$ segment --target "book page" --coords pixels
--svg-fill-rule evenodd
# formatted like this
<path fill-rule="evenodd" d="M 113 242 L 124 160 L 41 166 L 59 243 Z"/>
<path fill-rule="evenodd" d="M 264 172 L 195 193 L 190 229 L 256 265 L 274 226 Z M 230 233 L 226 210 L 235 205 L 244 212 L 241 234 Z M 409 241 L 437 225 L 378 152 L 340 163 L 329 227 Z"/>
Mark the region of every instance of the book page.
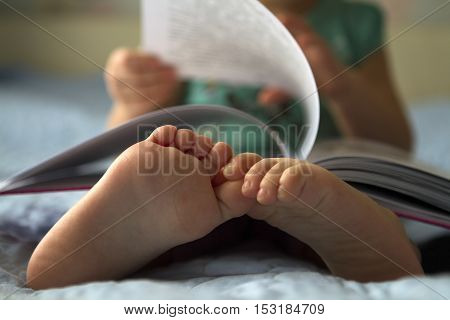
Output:
<path fill-rule="evenodd" d="M 450 178 L 448 174 L 415 160 L 412 155 L 396 148 L 372 141 L 356 140 L 336 140 L 320 143 L 315 147 L 309 158 L 310 161 L 330 171 L 338 177 L 348 183 L 356 183 L 364 187 L 364 191 L 377 189 L 383 191 L 386 195 L 390 195 L 390 203 L 397 201 L 399 206 L 404 200 L 403 198 L 416 200 L 450 213 L 450 204 L 448 200 L 450 193 Z"/>
<path fill-rule="evenodd" d="M 332 161 L 340 163 L 350 163 L 349 158 L 357 159 L 356 162 L 362 163 L 360 159 L 378 160 L 387 163 L 391 166 L 397 166 L 400 173 L 402 166 L 418 172 L 424 172 L 444 180 L 450 180 L 450 172 L 446 172 L 419 161 L 410 153 L 388 145 L 379 142 L 357 139 L 337 139 L 319 143 L 314 148 L 308 159 L 311 162 L 323 165 Z M 448 181 L 444 184 L 448 185 Z"/>
<path fill-rule="evenodd" d="M 269 85 L 284 89 L 302 103 L 295 106 L 304 110 L 306 132 L 299 155 L 304 159 L 311 150 L 317 133 L 319 121 L 319 102 L 315 81 L 309 65 L 303 53 L 295 40 L 277 18 L 257 0 L 185 0 L 181 1 L 159 0 L 142 0 L 142 18 L 143 22 L 142 47 L 148 52 L 156 55 L 164 61 L 175 66 L 182 77 L 220 81 L 234 84 L 261 85 Z"/>
<path fill-rule="evenodd" d="M 286 156 L 287 148 L 275 133 L 270 130 L 258 119 L 248 114 L 234 108 L 215 106 L 179 106 L 156 111 L 143 115 L 69 149 L 62 152 L 49 159 L 0 182 L 0 195 L 5 194 L 67 190 L 80 188 L 85 189 L 93 185 L 98 178 L 102 176 L 106 168 L 116 156 L 132 145 L 143 140 L 157 128 L 163 125 L 171 124 L 178 127 L 189 128 L 194 130 L 203 128 L 207 130 L 215 128 L 217 140 L 231 143 L 230 138 L 235 141 L 234 137 L 220 136 L 220 124 L 227 126 L 231 124 L 245 127 L 253 132 L 253 136 L 262 136 L 271 148 L 265 151 L 271 153 L 262 156 L 281 157 Z M 257 151 L 243 149 L 236 153 Z"/>

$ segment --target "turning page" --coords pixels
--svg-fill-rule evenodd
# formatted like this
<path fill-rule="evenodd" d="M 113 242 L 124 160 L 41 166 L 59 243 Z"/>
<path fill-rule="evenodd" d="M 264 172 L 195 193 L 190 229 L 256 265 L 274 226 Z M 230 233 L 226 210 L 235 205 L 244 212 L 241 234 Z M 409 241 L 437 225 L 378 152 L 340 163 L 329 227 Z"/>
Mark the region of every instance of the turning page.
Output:
<path fill-rule="evenodd" d="M 142 0 L 142 18 L 143 22 L 142 45 L 144 50 L 156 55 L 166 62 L 175 66 L 182 77 L 226 82 L 234 84 L 269 85 L 284 89 L 299 101 L 294 107 L 304 109 L 306 134 L 302 142 L 299 157 L 306 158 L 313 146 L 319 125 L 319 101 L 315 81 L 310 67 L 303 53 L 295 40 L 277 18 L 257 0 L 185 0 L 181 1 L 161 0 Z"/>
<path fill-rule="evenodd" d="M 98 181 L 116 156 L 132 145 L 143 140 L 158 127 L 169 124 L 179 127 L 194 129 L 199 129 L 202 133 L 214 138 L 213 140 L 239 144 L 244 149 L 237 149 L 235 153 L 256 152 L 250 144 L 246 144 L 232 136 L 222 136 L 220 126 L 230 127 L 229 125 L 245 126 L 247 130 L 243 138 L 252 136 L 256 139 L 264 141 L 269 148 L 265 150 L 268 154 L 262 154 L 263 156 L 282 157 L 287 155 L 287 148 L 276 133 L 272 131 L 259 120 L 248 114 L 233 108 L 217 106 L 199 106 L 189 105 L 164 109 L 145 114 L 69 149 L 49 159 L 0 182 L 0 195 L 7 194 L 70 190 L 88 189 Z"/>

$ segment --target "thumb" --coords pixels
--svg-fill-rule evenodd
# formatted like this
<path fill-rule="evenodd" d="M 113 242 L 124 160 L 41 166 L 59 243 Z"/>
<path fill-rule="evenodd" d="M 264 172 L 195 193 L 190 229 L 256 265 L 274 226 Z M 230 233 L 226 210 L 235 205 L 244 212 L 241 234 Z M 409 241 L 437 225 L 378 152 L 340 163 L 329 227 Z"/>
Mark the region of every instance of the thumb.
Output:
<path fill-rule="evenodd" d="M 269 87 L 262 89 L 261 92 L 260 91 L 258 98 L 259 103 L 265 106 L 278 105 L 283 104 L 289 101 L 291 97 L 284 91 L 278 88 L 273 87 Z"/>

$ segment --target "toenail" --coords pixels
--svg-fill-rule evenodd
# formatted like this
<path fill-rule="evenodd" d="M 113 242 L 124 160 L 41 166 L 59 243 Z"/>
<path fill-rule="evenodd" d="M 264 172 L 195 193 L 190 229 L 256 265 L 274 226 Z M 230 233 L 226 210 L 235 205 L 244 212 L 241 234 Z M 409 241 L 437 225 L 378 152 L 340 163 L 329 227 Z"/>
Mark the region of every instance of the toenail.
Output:
<path fill-rule="evenodd" d="M 252 185 L 250 181 L 245 181 L 242 187 L 242 189 L 247 190 L 251 189 L 251 185 Z"/>
<path fill-rule="evenodd" d="M 233 175 L 233 167 L 232 165 L 228 165 L 224 167 L 223 172 L 224 176 L 227 176 L 225 177 Z"/>
<path fill-rule="evenodd" d="M 267 189 L 261 188 L 258 193 L 257 197 L 259 198 L 262 197 L 266 197 L 269 193 Z"/>

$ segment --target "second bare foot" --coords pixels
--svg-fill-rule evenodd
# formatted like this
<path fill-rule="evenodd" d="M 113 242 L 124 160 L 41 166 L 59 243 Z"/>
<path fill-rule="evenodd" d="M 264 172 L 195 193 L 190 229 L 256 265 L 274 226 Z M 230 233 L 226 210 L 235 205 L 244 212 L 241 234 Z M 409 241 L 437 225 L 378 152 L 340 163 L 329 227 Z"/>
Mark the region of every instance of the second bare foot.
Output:
<path fill-rule="evenodd" d="M 380 206 L 369 198 L 320 167 L 294 159 L 264 159 L 256 164 L 247 172 L 241 172 L 246 178 L 241 192 L 248 198 L 257 199 L 259 205 L 254 207 L 249 214 L 253 218 L 264 221 L 307 244 L 320 255 L 331 271 L 336 275 L 349 279 L 361 281 L 378 281 L 394 279 L 403 276 L 423 273 L 419 260 L 398 219 L 392 212 Z M 236 175 L 230 179 L 240 177 Z"/>

